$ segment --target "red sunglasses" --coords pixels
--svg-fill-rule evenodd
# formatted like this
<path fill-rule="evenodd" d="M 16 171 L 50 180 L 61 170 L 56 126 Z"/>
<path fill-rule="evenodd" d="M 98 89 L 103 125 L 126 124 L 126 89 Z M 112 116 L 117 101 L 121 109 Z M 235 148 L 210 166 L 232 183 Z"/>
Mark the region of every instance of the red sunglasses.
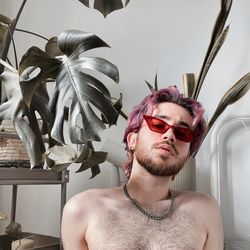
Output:
<path fill-rule="evenodd" d="M 147 115 L 143 115 L 143 117 L 145 120 L 150 130 L 154 131 L 155 132 L 163 134 L 164 133 L 169 129 L 172 128 L 175 136 L 177 139 L 186 142 L 191 142 L 196 136 L 195 132 L 192 130 L 188 128 L 183 127 L 179 127 L 171 125 L 170 125 L 164 121 L 156 117 L 149 116 Z"/>

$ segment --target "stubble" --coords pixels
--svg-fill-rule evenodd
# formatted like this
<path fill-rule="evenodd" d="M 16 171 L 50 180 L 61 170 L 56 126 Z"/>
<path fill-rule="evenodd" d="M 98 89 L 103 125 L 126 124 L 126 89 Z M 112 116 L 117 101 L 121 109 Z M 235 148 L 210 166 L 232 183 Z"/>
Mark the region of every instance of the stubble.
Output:
<path fill-rule="evenodd" d="M 162 177 L 173 176 L 177 175 L 184 165 L 187 160 L 188 156 L 186 156 L 182 157 L 178 156 L 178 152 L 173 148 L 174 153 L 175 152 L 176 156 L 176 160 L 174 163 L 170 163 L 169 158 L 169 156 L 162 154 L 157 155 L 157 157 L 153 158 L 153 156 L 149 153 L 145 152 L 140 143 L 138 143 L 136 147 L 135 154 L 135 156 L 139 164 L 150 173 L 153 175 Z M 156 149 L 158 145 L 154 144 L 151 149 Z"/>

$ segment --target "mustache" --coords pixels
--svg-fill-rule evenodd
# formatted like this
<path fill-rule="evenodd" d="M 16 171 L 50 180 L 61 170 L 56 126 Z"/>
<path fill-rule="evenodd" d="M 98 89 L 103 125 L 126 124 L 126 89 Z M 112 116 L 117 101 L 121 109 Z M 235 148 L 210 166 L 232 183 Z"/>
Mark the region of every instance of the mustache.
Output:
<path fill-rule="evenodd" d="M 172 147 L 173 151 L 174 151 L 175 155 L 179 155 L 179 153 L 174 144 L 169 141 L 163 141 L 165 142 L 157 143 L 153 146 L 158 147 L 162 145 L 166 144 Z"/>
<path fill-rule="evenodd" d="M 170 145 L 173 149 L 176 155 L 178 155 L 179 154 L 174 144 L 168 141 L 164 142 L 168 145 Z"/>

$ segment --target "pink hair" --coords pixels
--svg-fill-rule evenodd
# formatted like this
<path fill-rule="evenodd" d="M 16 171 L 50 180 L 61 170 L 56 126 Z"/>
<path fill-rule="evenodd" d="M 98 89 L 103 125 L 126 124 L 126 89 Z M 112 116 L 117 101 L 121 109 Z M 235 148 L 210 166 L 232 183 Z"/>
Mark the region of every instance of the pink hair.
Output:
<path fill-rule="evenodd" d="M 204 116 L 204 109 L 200 103 L 190 98 L 186 98 L 179 91 L 176 86 L 169 86 L 169 87 L 156 91 L 149 95 L 144 98 L 140 104 L 134 107 L 128 118 L 128 125 L 125 131 L 123 140 L 126 145 L 126 147 L 128 158 L 124 165 L 125 174 L 129 178 L 132 169 L 133 157 L 133 152 L 128 148 L 127 139 L 127 135 L 131 132 L 137 133 L 139 130 L 143 121 L 143 115 L 146 114 L 152 113 L 154 108 L 155 104 L 165 102 L 169 102 L 174 103 L 181 106 L 187 110 L 193 118 L 193 122 L 192 126 L 194 130 L 198 136 L 190 143 L 190 157 L 199 149 L 205 135 L 207 129 L 207 125 Z"/>

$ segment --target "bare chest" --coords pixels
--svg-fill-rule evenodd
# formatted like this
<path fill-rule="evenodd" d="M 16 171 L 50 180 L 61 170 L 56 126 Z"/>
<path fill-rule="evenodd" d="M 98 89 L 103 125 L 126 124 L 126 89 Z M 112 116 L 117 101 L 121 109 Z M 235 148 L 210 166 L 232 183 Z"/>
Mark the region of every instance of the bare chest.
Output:
<path fill-rule="evenodd" d="M 175 250 L 199 250 L 203 249 L 204 242 L 206 237 L 204 232 L 198 222 L 196 222 L 195 218 L 188 213 L 184 212 L 175 212 L 169 217 L 160 221 L 156 221 L 147 218 L 138 211 L 133 208 L 128 208 L 121 211 L 111 210 L 106 213 L 95 217 L 89 226 L 87 237 L 87 243 L 90 250 L 164 250 L 168 249 Z"/>

